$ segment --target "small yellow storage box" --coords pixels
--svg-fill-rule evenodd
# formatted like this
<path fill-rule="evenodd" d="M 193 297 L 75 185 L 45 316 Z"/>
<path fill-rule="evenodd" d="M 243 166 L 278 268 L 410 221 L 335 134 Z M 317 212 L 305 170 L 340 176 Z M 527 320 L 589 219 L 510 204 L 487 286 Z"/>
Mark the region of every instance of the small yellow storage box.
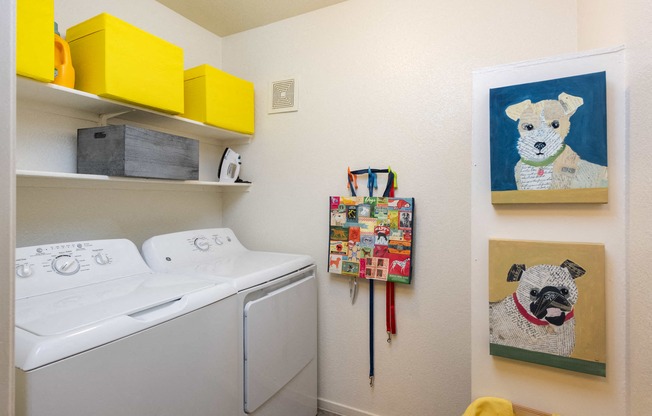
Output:
<path fill-rule="evenodd" d="M 16 4 L 16 74 L 45 82 L 51 82 L 54 78 L 54 0 L 18 0 Z"/>
<path fill-rule="evenodd" d="M 76 71 L 76 88 L 100 96 L 148 107 L 172 114 L 182 113 L 184 102 L 183 82 L 184 78 L 183 49 L 142 30 L 111 15 L 103 13 L 68 29 L 66 39 L 70 46 L 73 65 Z"/>
<path fill-rule="evenodd" d="M 221 128 L 246 134 L 254 134 L 254 87 L 253 83 L 236 77 L 223 71 L 207 65 L 202 65 L 185 71 L 185 110 L 184 117 Z"/>

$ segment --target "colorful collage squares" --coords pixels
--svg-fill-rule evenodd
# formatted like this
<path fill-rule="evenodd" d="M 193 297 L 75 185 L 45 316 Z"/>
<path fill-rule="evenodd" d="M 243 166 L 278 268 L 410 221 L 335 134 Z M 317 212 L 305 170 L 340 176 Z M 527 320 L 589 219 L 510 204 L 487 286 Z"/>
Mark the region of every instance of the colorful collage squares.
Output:
<path fill-rule="evenodd" d="M 328 269 L 330 273 L 401 283 L 410 283 L 411 279 L 414 211 L 414 199 L 410 198 L 330 196 L 329 248 L 329 256 Z"/>

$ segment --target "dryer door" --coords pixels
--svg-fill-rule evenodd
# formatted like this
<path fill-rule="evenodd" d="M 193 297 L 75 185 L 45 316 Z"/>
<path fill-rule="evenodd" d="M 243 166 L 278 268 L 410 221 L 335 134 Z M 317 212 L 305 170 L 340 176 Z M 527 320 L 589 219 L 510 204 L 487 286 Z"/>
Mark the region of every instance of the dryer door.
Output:
<path fill-rule="evenodd" d="M 244 369 L 245 375 L 244 404 L 246 413 L 252 413 L 286 385 L 307 365 L 316 358 L 317 342 L 317 310 L 316 279 L 312 271 L 309 276 L 279 288 L 262 297 L 246 303 L 244 309 L 244 348 L 245 358 Z"/>

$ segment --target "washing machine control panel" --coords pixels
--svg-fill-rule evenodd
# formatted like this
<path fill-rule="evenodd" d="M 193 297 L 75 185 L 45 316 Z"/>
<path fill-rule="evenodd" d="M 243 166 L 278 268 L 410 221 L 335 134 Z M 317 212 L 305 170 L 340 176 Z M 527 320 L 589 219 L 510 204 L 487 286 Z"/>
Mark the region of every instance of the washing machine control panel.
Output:
<path fill-rule="evenodd" d="M 65 290 L 141 273 L 151 273 L 132 241 L 122 239 L 102 240 L 60 243 L 16 248 L 16 298 L 30 297 L 61 290 Z"/>
<path fill-rule="evenodd" d="M 142 248 L 143 254 L 149 265 L 156 271 L 171 271 L 180 267 L 194 265 L 222 258 L 231 258 L 238 253 L 248 250 L 239 242 L 232 230 L 227 228 L 206 229 L 187 231 L 156 236 L 151 238 L 144 243 Z"/>
<path fill-rule="evenodd" d="M 215 229 L 211 230 L 203 230 L 191 232 L 190 238 L 185 239 L 186 244 L 191 241 L 195 248 L 202 252 L 213 251 L 219 251 L 221 246 L 228 246 L 228 244 L 233 243 L 237 240 L 231 231 L 226 229 Z"/>

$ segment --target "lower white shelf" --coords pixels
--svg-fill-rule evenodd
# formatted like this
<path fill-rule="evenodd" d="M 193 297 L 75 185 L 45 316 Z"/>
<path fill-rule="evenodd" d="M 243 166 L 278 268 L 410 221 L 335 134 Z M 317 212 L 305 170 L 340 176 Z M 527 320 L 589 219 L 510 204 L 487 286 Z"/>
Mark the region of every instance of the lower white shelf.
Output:
<path fill-rule="evenodd" d="M 118 177 L 102 175 L 82 174 L 55 172 L 20 170 L 16 170 L 16 187 L 23 187 L 73 188 L 100 189 L 145 190 L 205 191 L 219 192 L 247 192 L 252 184 L 246 183 L 230 183 L 190 180 L 185 181 L 122 177 Z"/>

